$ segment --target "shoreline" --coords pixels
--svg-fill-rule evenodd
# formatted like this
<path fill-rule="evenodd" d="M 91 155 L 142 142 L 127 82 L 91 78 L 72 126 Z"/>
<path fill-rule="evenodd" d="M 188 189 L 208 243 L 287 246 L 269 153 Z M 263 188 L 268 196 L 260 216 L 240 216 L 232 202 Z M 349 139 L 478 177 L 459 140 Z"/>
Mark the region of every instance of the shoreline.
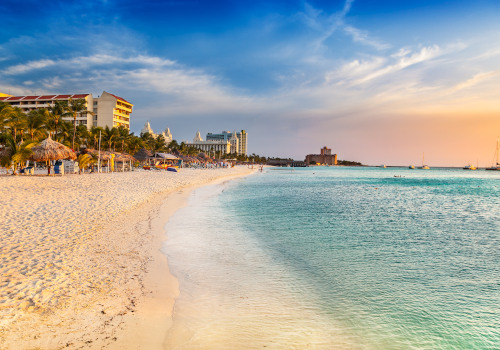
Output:
<path fill-rule="evenodd" d="M 134 316 L 130 315 L 123 320 L 122 336 L 120 340 L 107 347 L 102 343 L 104 349 L 163 349 L 167 338 L 167 334 L 173 326 L 172 314 L 176 299 L 180 292 L 179 283 L 176 277 L 171 273 L 167 257 L 161 250 L 164 244 L 168 239 L 168 233 L 165 227 L 172 216 L 180 209 L 186 206 L 193 191 L 202 187 L 215 185 L 238 178 L 249 176 L 258 170 L 250 168 L 251 172 L 241 174 L 224 176 L 201 184 L 187 186 L 170 192 L 162 201 L 157 214 L 151 218 L 151 226 L 154 233 L 154 243 L 152 260 L 150 261 L 148 270 L 145 276 L 145 288 L 148 293 L 139 301 Z"/>
<path fill-rule="evenodd" d="M 249 175 L 256 170 L 244 168 L 211 170 L 189 170 L 174 174 L 141 172 L 106 174 L 102 176 L 41 177 L 1 177 L 0 195 L 5 201 L 0 204 L 0 211 L 6 214 L 0 220 L 2 232 L 0 271 L 2 275 L 0 282 L 0 347 L 7 349 L 30 348 L 54 349 L 67 348 L 100 348 L 107 349 L 130 348 L 161 348 L 166 333 L 172 322 L 171 313 L 175 297 L 178 293 L 177 280 L 169 273 L 167 259 L 160 250 L 166 238 L 165 225 L 171 215 L 185 204 L 192 189 L 216 182 Z"/>

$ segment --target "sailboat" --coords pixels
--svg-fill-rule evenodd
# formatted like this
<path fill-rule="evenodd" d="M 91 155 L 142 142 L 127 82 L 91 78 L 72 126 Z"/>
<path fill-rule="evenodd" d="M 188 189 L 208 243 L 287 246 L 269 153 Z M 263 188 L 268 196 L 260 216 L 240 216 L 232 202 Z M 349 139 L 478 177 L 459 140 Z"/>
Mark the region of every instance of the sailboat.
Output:
<path fill-rule="evenodd" d="M 425 166 L 424 156 L 425 154 L 423 153 L 422 163 L 422 167 L 419 167 L 419 169 L 423 169 L 426 170 L 430 169 L 430 167 L 426 165 Z"/>
<path fill-rule="evenodd" d="M 415 169 L 415 166 L 414 165 L 410 165 L 409 168 L 410 169 Z"/>
<path fill-rule="evenodd" d="M 497 141 L 497 145 L 495 155 L 496 161 L 496 165 L 489 168 L 486 168 L 486 170 L 493 170 L 500 171 L 499 152 L 500 154 L 500 138 L 498 138 Z"/>

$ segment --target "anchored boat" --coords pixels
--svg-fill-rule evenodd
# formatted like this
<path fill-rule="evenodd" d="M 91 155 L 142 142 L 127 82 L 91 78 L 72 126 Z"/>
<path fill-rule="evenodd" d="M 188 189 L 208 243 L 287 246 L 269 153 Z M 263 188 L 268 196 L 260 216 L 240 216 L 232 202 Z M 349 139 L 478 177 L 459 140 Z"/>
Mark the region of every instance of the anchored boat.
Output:
<path fill-rule="evenodd" d="M 489 168 L 486 168 L 486 170 L 493 170 L 500 171 L 499 152 L 500 154 L 500 138 L 497 139 L 497 144 L 495 154 L 496 161 L 496 165 L 493 166 Z"/>

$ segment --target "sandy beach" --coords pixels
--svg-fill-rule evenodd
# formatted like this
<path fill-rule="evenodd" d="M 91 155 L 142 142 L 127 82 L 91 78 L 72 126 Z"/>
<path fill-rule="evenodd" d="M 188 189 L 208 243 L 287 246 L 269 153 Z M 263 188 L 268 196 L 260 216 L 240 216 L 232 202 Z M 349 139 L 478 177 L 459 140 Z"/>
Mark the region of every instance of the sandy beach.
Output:
<path fill-rule="evenodd" d="M 163 228 L 169 216 L 185 203 L 191 188 L 215 181 L 247 174 L 253 171 L 243 166 L 230 169 L 182 169 L 180 173 L 139 171 L 123 173 L 79 175 L 52 177 L 0 176 L 0 258 L 0 349 L 59 349 L 66 348 L 149 349 L 161 348 L 166 332 L 171 325 L 171 312 L 178 289 L 177 281 L 169 272 L 165 256 L 159 252 L 166 235 Z"/>

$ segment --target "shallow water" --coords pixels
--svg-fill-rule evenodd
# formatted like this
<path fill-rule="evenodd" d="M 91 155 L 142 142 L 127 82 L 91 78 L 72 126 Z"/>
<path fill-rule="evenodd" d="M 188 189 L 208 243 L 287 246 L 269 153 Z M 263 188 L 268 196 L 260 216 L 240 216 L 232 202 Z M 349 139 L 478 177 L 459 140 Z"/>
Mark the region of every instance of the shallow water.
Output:
<path fill-rule="evenodd" d="M 178 211 L 167 225 L 168 240 L 164 247 L 172 271 L 180 283 L 180 294 L 174 309 L 174 327 L 166 342 L 181 349 L 279 348 L 284 349 L 498 349 L 500 345 L 500 175 L 495 172 L 436 169 L 428 170 L 316 167 L 304 169 L 273 169 L 246 178 L 195 190 L 187 207 Z"/>

